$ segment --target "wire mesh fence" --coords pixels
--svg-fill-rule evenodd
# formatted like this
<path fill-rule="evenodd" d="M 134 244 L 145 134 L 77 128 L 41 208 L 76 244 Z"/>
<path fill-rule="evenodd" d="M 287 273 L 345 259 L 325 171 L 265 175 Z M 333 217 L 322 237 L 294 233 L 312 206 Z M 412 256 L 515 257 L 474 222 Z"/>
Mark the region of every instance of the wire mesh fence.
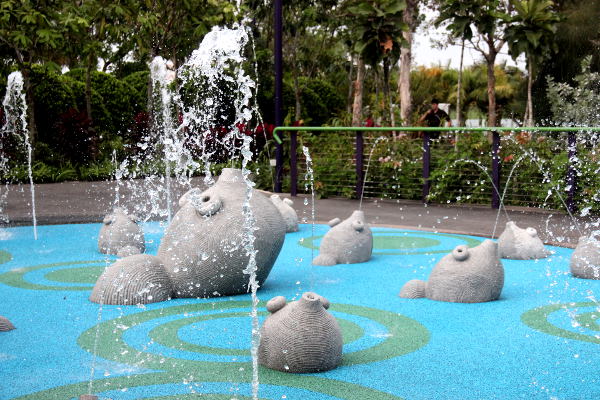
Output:
<path fill-rule="evenodd" d="M 309 191 L 306 173 L 306 161 L 302 151 L 302 145 L 309 149 L 313 161 L 315 190 L 321 197 L 338 196 L 358 198 L 362 194 L 368 198 L 404 199 L 419 200 L 424 198 L 424 183 L 428 180 L 429 188 L 425 191 L 427 201 L 438 203 L 464 203 L 491 204 L 495 192 L 505 205 L 561 209 L 567 208 L 570 195 L 577 208 L 598 212 L 600 208 L 600 153 L 598 136 L 600 128 L 581 128 L 562 131 L 556 128 L 536 129 L 520 129 L 488 131 L 481 129 L 443 129 L 439 132 L 421 131 L 417 128 L 377 131 L 359 131 L 341 127 L 323 131 L 306 128 L 298 129 L 297 142 L 298 193 Z M 429 175 L 424 173 L 424 160 L 427 156 L 423 136 L 429 136 Z M 498 171 L 498 178 L 494 179 L 494 168 Z M 494 142 L 494 134 L 498 139 L 496 148 Z M 494 166 L 495 153 L 498 161 Z M 286 179 L 294 180 L 289 174 Z"/>

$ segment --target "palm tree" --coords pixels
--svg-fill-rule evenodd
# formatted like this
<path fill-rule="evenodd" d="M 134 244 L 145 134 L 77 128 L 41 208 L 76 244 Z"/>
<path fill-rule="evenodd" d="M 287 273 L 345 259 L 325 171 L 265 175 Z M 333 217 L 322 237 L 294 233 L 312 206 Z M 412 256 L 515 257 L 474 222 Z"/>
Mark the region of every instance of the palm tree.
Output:
<path fill-rule="evenodd" d="M 528 74 L 527 97 L 527 104 L 524 119 L 524 123 L 528 126 L 534 126 L 532 95 L 532 84 L 537 65 L 546 57 L 556 50 L 556 44 L 553 38 L 560 18 L 553 9 L 554 3 L 550 0 L 511 0 L 511 4 L 516 12 L 510 17 L 505 36 L 508 44 L 511 56 L 515 59 L 521 54 L 525 54 Z"/>
<path fill-rule="evenodd" d="M 354 37 L 353 49 L 359 56 L 359 72 L 361 67 L 361 62 L 370 64 L 375 70 L 382 62 L 383 76 L 383 88 L 385 107 L 391 121 L 389 78 L 390 67 L 392 59 L 397 59 L 403 39 L 402 32 L 407 29 L 407 25 L 403 22 L 403 11 L 406 7 L 406 0 L 348 0 L 343 7 L 343 11 Z M 361 85 L 357 83 L 355 95 L 355 105 L 359 103 L 356 97 L 362 96 Z"/>

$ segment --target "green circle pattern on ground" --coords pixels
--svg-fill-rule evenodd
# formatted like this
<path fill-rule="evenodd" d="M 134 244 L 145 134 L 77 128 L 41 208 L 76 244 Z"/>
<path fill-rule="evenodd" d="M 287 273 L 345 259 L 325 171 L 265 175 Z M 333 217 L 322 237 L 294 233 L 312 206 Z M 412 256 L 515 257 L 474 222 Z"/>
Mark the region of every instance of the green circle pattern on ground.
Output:
<path fill-rule="evenodd" d="M 132 314 L 98 324 L 81 334 L 77 343 L 85 350 L 92 352 L 97 338 L 97 356 L 102 358 L 143 368 L 157 370 L 162 372 L 140 374 L 95 380 L 95 387 L 106 391 L 134 387 L 178 383 L 185 379 L 206 382 L 229 382 L 250 383 L 252 379 L 251 362 L 212 362 L 170 358 L 151 353 L 141 352 L 127 344 L 123 338 L 124 331 L 121 326 L 132 327 L 165 316 L 199 312 L 214 313 L 215 303 L 204 302 L 193 304 L 175 306 Z M 393 312 L 348 304 L 332 304 L 330 310 L 340 313 L 358 316 L 369 319 L 386 327 L 389 335 L 381 342 L 369 348 L 345 354 L 343 364 L 348 365 L 371 363 L 401 356 L 419 349 L 427 344 L 430 336 L 428 330 L 417 321 Z M 397 396 L 353 383 L 309 374 L 291 374 L 260 367 L 260 383 L 282 387 L 293 387 L 348 400 L 399 400 Z M 88 386 L 87 381 L 75 384 L 58 387 L 18 398 L 18 400 L 31 400 L 41 398 L 71 398 L 87 392 Z M 217 303 L 220 310 L 248 308 L 252 305 L 250 301 L 221 301 Z M 167 328 L 167 332 L 161 332 L 155 328 L 150 332 L 156 336 L 177 334 L 176 324 Z M 183 396 L 165 396 L 157 399 L 184 398 Z M 342 326 L 345 332 L 352 323 Z M 237 316 L 239 312 L 230 312 L 230 316 Z M 357 333 L 350 333 L 350 341 Z M 172 345 L 171 341 L 167 339 L 167 344 Z"/>
<path fill-rule="evenodd" d="M 106 268 L 102 266 L 89 266 L 77 268 L 61 269 L 48 272 L 44 277 L 49 280 L 61 283 L 75 283 L 95 284 L 97 280 L 104 270 Z"/>
<path fill-rule="evenodd" d="M 224 313 L 210 314 L 179 319 L 158 326 L 150 331 L 149 336 L 155 342 L 164 346 L 174 348 L 185 351 L 207 354 L 238 356 L 250 356 L 249 349 L 233 349 L 221 347 L 212 347 L 199 345 L 183 341 L 179 338 L 178 331 L 185 326 L 201 322 L 224 318 L 247 317 L 248 312 L 235 312 L 231 313 Z M 359 339 L 364 333 L 361 327 L 350 321 L 341 318 L 337 318 L 338 323 L 343 333 L 344 345 Z M 268 312 L 259 312 L 259 316 L 267 316 Z"/>
<path fill-rule="evenodd" d="M 47 264 L 29 267 L 17 268 L 4 273 L 0 274 L 0 283 L 19 288 L 32 290 L 81 291 L 90 290 L 95 282 L 91 280 L 93 274 L 100 272 L 106 265 L 106 260 L 94 260 L 92 261 L 77 261 Z M 51 280 L 68 283 L 81 283 L 87 285 L 75 286 L 70 286 L 52 285 L 33 283 L 23 279 L 27 273 L 38 270 L 56 267 L 69 266 L 71 265 L 75 266 L 84 265 L 88 266 L 71 269 L 63 269 L 55 271 L 50 271 L 45 275 Z M 71 270 L 74 270 L 73 277 L 68 278 Z M 89 268 L 90 272 L 83 271 Z"/>
<path fill-rule="evenodd" d="M 417 250 L 441 245 L 441 241 L 427 236 L 441 236 L 459 240 L 469 247 L 474 247 L 480 244 L 481 240 L 460 235 L 426 232 L 414 232 L 399 230 L 391 230 L 381 231 L 373 230 L 373 242 L 374 254 L 385 255 L 408 255 L 431 254 L 443 254 L 451 252 L 453 248 L 433 250 Z M 319 249 L 316 241 L 324 237 L 324 235 L 317 235 L 311 237 L 300 239 L 298 244 L 306 248 L 317 250 Z"/>
<path fill-rule="evenodd" d="M 521 317 L 521 321 L 528 326 L 540 332 L 547 334 L 564 338 L 599 344 L 600 344 L 600 338 L 564 329 L 557 326 L 548 321 L 548 317 L 553 313 L 562 310 L 577 308 L 597 307 L 597 303 L 593 302 L 582 302 L 580 303 L 553 304 L 536 308 L 525 312 Z M 600 312 L 589 312 L 575 316 L 575 319 L 585 328 L 592 330 L 599 331 L 600 327 L 596 318 L 600 316 Z"/>
<path fill-rule="evenodd" d="M 12 256 L 9 252 L 2 250 L 0 250 L 0 264 L 2 264 L 8 262 L 12 260 Z"/>

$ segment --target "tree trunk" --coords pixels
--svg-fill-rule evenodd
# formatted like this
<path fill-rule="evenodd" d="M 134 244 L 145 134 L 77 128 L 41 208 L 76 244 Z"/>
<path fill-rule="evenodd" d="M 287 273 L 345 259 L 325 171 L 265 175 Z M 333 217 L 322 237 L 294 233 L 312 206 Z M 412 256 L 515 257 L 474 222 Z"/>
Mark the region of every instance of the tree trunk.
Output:
<path fill-rule="evenodd" d="M 456 107 L 457 117 L 457 126 L 464 126 L 464 119 L 462 113 L 462 83 L 463 67 L 464 53 L 465 41 L 463 37 L 462 41 L 461 48 L 460 64 L 458 73 L 457 92 L 457 103 Z"/>
<path fill-rule="evenodd" d="M 528 75 L 527 98 L 527 126 L 531 126 L 530 127 L 534 125 L 533 111 L 532 96 L 532 80 L 533 70 L 531 62 L 528 62 Z"/>
<path fill-rule="evenodd" d="M 86 112 L 87 116 L 90 121 L 90 126 L 92 125 L 91 120 L 92 122 L 92 97 L 91 78 L 92 70 L 95 66 L 91 65 L 94 58 L 91 53 L 88 57 L 85 80 L 85 92 Z"/>
<path fill-rule="evenodd" d="M 384 105 L 383 110 L 384 120 L 384 124 L 388 126 L 391 121 L 391 104 L 389 84 L 389 58 L 384 56 L 383 63 L 383 101 Z"/>
<path fill-rule="evenodd" d="M 364 60 L 359 56 L 357 66 L 357 75 L 356 80 L 354 83 L 354 99 L 352 113 L 352 126 L 362 126 L 362 119 L 363 92 L 365 68 Z"/>
<path fill-rule="evenodd" d="M 490 53 L 487 59 L 487 84 L 488 106 L 488 116 L 487 125 L 491 127 L 492 126 L 496 126 L 497 122 L 496 120 L 497 116 L 496 107 L 496 98 L 495 87 L 496 81 L 494 68 L 495 64 L 496 53 L 490 48 Z"/>
<path fill-rule="evenodd" d="M 409 29 L 403 32 L 403 37 L 406 42 L 405 47 L 400 48 L 400 74 L 398 84 L 398 90 L 400 98 L 400 116 L 405 127 L 411 125 L 412 109 L 412 96 L 410 82 L 410 73 L 412 57 L 412 50 L 413 32 L 416 28 L 415 17 L 418 7 L 417 0 L 407 0 L 406 7 L 403 13 L 403 22 L 407 24 Z"/>
<path fill-rule="evenodd" d="M 296 71 L 294 74 L 294 85 L 295 107 L 295 120 L 292 122 L 298 122 L 301 118 L 301 109 L 302 105 L 301 100 L 301 89 L 299 84 L 299 80 Z"/>
<path fill-rule="evenodd" d="M 352 98 L 354 85 L 353 86 L 354 79 L 353 81 L 354 65 L 354 58 L 353 56 L 350 62 L 350 66 L 348 76 L 348 86 L 349 84 L 347 99 L 347 111 L 349 115 L 352 111 L 352 108 L 353 102 Z"/>

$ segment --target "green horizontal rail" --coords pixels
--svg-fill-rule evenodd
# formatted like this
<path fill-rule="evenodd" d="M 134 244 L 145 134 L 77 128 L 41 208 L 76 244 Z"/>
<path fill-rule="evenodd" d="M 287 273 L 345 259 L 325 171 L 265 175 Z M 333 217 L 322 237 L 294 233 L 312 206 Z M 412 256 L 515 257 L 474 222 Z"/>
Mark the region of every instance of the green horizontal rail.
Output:
<path fill-rule="evenodd" d="M 273 132 L 274 138 L 278 144 L 282 144 L 281 139 L 277 133 L 284 131 L 312 131 L 316 132 L 327 131 L 349 131 L 372 132 L 398 131 L 407 132 L 423 131 L 446 132 L 516 132 L 525 131 L 548 132 L 579 132 L 583 131 L 590 132 L 600 132 L 600 127 L 507 127 L 413 127 L 415 126 L 407 127 L 333 127 L 329 126 L 325 127 L 296 126 L 292 127 L 287 127 L 281 126 L 275 128 Z"/>

